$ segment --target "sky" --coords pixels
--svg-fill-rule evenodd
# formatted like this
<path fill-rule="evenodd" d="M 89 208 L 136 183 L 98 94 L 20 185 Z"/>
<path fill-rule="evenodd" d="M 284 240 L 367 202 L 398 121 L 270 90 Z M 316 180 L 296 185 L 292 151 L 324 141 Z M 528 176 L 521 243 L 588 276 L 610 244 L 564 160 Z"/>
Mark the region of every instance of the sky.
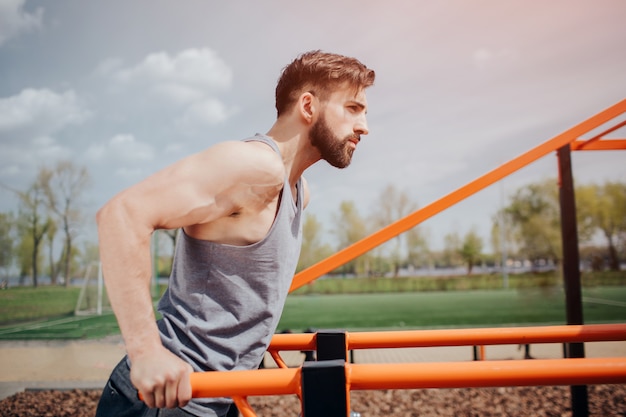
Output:
<path fill-rule="evenodd" d="M 93 181 L 83 200 L 87 226 L 81 238 L 95 241 L 94 213 L 113 195 L 177 160 L 225 140 L 237 140 L 268 131 L 275 120 L 274 91 L 281 69 L 302 52 L 318 49 L 356 57 L 377 73 L 376 84 L 367 91 L 369 135 L 363 137 L 350 166 L 342 171 L 320 162 L 305 172 L 313 197 L 307 211 L 323 223 L 326 239 L 332 243 L 333 216 L 343 201 L 353 201 L 364 218 L 372 212 L 384 188 L 391 184 L 422 208 L 526 151 L 546 141 L 626 97 L 626 3 L 622 0 L 529 2 L 524 0 L 430 1 L 319 0 L 314 2 L 285 1 L 133 0 L 97 2 L 74 0 L 0 0 L 0 183 L 23 190 L 32 183 L 39 168 L 67 160 L 88 168 Z M 441 247 L 445 234 L 476 230 L 488 244 L 493 215 L 520 186 L 557 177 L 556 157 L 548 156 L 421 224 L 434 250 Z M 626 152 L 574 152 L 573 159 L 575 184 L 626 181 Z M 0 212 L 15 211 L 18 203 L 11 193 L 0 188 Z M 625 128 L 614 134 L 626 138 Z"/>

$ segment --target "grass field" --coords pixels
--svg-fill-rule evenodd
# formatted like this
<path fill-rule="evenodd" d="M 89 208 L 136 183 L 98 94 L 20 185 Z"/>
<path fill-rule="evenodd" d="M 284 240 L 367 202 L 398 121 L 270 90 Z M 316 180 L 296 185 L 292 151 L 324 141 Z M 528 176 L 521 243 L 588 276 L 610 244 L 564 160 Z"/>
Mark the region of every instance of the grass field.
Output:
<path fill-rule="evenodd" d="M 564 296 L 562 290 L 548 289 L 455 291 L 337 295 L 293 295 L 288 297 L 283 316 L 279 325 L 279 330 L 303 331 L 308 328 L 343 329 L 352 331 L 376 329 L 406 329 L 460 327 L 483 327 L 488 326 L 565 324 Z M 62 298 L 72 298 L 62 292 L 66 289 L 50 288 L 41 298 L 38 293 L 45 289 L 29 290 L 37 293 L 37 297 L 30 297 L 26 289 L 0 291 L 0 313 L 8 308 L 18 309 L 19 317 L 27 317 L 29 310 L 61 311 L 56 317 L 25 322 L 0 325 L 0 340 L 57 339 L 73 339 L 96 338 L 119 332 L 114 316 L 110 313 L 99 316 L 72 317 L 71 312 L 75 304 L 76 294 L 65 310 L 59 307 Z M 583 290 L 585 323 L 626 322 L 626 287 L 589 287 Z"/>
<path fill-rule="evenodd" d="M 16 287 L 0 291 L 0 326 L 3 325 L 39 319 L 49 317 L 55 317 L 73 314 L 76 303 L 80 292 L 80 288 L 76 287 L 67 288 L 59 286 L 41 286 L 37 288 L 27 287 Z"/>
<path fill-rule="evenodd" d="M 495 326 L 522 324 L 562 324 L 566 323 L 564 295 L 560 290 L 525 290 L 420 292 L 414 293 L 307 296 L 289 297 L 278 330 L 290 329 L 300 331 L 309 327 L 318 328 L 339 328 L 348 330 Z M 626 322 L 626 287 L 598 287 L 583 290 L 585 323 L 616 322 Z"/>

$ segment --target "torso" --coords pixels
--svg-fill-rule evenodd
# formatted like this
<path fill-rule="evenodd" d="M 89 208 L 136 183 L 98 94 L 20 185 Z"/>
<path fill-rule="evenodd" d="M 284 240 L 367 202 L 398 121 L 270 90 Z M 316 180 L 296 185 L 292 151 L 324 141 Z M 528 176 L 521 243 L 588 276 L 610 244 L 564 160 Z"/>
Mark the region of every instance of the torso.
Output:
<path fill-rule="evenodd" d="M 185 233 L 196 239 L 211 241 L 217 243 L 238 246 L 245 246 L 258 242 L 266 236 L 274 221 L 280 201 L 283 178 L 280 186 L 256 187 L 252 189 L 243 184 L 235 190 L 229 190 L 229 198 L 234 198 L 233 207 L 226 215 L 206 223 L 197 224 L 184 227 Z M 263 142 L 251 141 L 252 146 L 259 146 L 259 151 L 275 152 L 269 145 Z M 291 192 L 294 200 L 298 194 L 294 183 Z"/>
<path fill-rule="evenodd" d="M 269 204 L 260 209 L 254 209 L 242 208 L 228 216 L 220 218 L 209 223 L 190 226 L 183 228 L 188 235 L 197 239 L 211 241 L 218 243 L 239 246 L 246 246 L 257 242 L 261 240 L 266 236 L 274 221 L 278 204 L 279 196 L 277 195 Z"/>

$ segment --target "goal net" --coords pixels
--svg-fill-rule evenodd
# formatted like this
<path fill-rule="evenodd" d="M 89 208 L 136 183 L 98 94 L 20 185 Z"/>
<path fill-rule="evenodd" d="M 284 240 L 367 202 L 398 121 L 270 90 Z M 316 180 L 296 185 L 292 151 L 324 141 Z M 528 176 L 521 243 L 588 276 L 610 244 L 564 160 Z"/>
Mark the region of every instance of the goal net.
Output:
<path fill-rule="evenodd" d="M 93 262 L 87 268 L 75 309 L 75 315 L 100 315 L 105 311 L 110 311 L 111 307 L 109 301 L 103 281 L 101 266 L 100 262 Z"/>

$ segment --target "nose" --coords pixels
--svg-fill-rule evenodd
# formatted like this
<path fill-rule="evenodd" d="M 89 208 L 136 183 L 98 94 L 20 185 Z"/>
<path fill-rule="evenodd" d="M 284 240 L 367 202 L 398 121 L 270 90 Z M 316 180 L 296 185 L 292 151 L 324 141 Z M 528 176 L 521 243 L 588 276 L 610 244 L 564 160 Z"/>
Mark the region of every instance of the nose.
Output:
<path fill-rule="evenodd" d="M 355 125 L 354 129 L 354 133 L 361 135 L 367 135 L 369 132 L 367 121 L 365 115 L 363 115 L 363 116 L 359 118 Z"/>

